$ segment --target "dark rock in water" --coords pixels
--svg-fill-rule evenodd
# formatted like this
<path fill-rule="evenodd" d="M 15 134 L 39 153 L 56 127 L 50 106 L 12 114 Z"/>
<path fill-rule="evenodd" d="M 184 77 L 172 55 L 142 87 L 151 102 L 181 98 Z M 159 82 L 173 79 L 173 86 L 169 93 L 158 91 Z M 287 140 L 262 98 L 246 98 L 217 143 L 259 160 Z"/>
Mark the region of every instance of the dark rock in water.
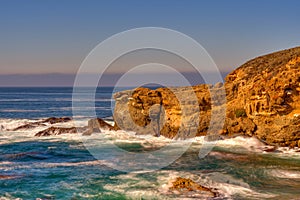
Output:
<path fill-rule="evenodd" d="M 35 128 L 36 126 L 37 125 L 30 124 L 26 124 L 21 126 L 20 126 L 14 129 L 11 130 L 13 131 L 17 131 L 22 130 L 26 129 L 24 130 Z"/>
<path fill-rule="evenodd" d="M 92 119 L 88 121 L 88 125 L 87 130 L 82 134 L 85 135 L 91 135 L 93 133 L 101 133 L 101 132 L 100 128 L 108 130 L 115 130 L 117 129 L 113 126 L 109 124 L 102 119 L 100 118 L 95 118 L 97 119 Z"/>
<path fill-rule="evenodd" d="M 72 120 L 72 118 L 68 117 L 61 117 L 59 118 L 54 117 L 48 118 L 38 123 L 51 123 L 49 124 L 62 123 L 67 122 Z"/>
<path fill-rule="evenodd" d="M 172 186 L 170 189 L 171 191 L 175 191 L 174 190 L 180 193 L 181 194 L 185 195 L 187 193 L 192 191 L 197 192 L 203 192 L 208 193 L 210 197 L 216 197 L 218 194 L 211 189 L 207 187 L 201 185 L 197 183 L 192 180 L 187 178 L 177 177 L 175 181 L 173 183 L 172 181 Z"/>
<path fill-rule="evenodd" d="M 219 111 L 227 114 L 225 120 L 214 113 L 214 122 L 220 121 L 224 122 L 224 126 L 213 130 L 216 134 L 220 134 L 226 136 L 233 136 L 237 134 L 241 134 L 249 136 L 255 136 L 269 145 L 273 145 L 293 147 L 300 147 L 300 47 L 284 50 L 250 60 L 226 76 L 224 85 L 218 83 L 213 87 L 209 85 L 198 85 L 191 87 L 160 88 L 153 90 L 146 88 L 139 88 L 132 90 L 117 92 L 114 97 L 116 101 L 114 113 L 115 126 L 127 131 L 134 131 L 138 134 L 162 135 L 169 138 L 187 138 L 197 136 L 207 135 L 211 126 L 212 104 L 217 111 Z M 210 91 L 216 92 L 216 97 L 212 99 Z M 222 90 L 226 92 L 226 96 L 222 94 Z M 190 98 L 196 95 L 196 99 Z M 158 109 L 153 109 L 155 105 Z M 179 135 L 178 130 L 182 130 Z"/>
<path fill-rule="evenodd" d="M 37 136 L 46 136 L 57 135 L 71 133 L 73 134 L 78 132 L 76 131 L 78 131 L 76 127 L 67 128 L 59 127 L 51 127 L 39 132 L 34 135 Z"/>
<path fill-rule="evenodd" d="M 277 147 L 275 146 L 269 146 L 271 147 L 264 148 L 263 151 L 268 152 L 277 152 Z"/>
<path fill-rule="evenodd" d="M 103 119 L 98 118 L 96 119 L 92 119 L 88 121 L 88 127 L 91 128 L 96 128 L 96 127 L 104 129 L 112 130 L 113 128 L 114 127 L 103 120 Z"/>
<path fill-rule="evenodd" d="M 58 123 L 62 123 L 67 122 L 73 120 L 69 117 L 61 117 L 59 118 L 53 117 L 49 118 L 47 118 L 47 119 L 35 122 L 28 123 L 24 125 L 22 125 L 18 127 L 11 130 L 11 131 L 15 131 L 31 129 L 35 128 L 39 126 L 45 126 L 44 122 L 45 123 L 53 124 Z"/>
<path fill-rule="evenodd" d="M 83 135 L 90 135 L 93 133 L 101 133 L 101 130 L 99 129 L 114 130 L 118 130 L 117 127 L 115 127 L 106 122 L 102 119 L 100 118 L 96 118 L 98 119 L 92 119 L 88 121 L 88 126 L 82 127 L 72 127 L 68 128 L 60 127 L 51 127 L 41 131 L 35 134 L 35 136 L 47 136 L 64 134 L 68 134 L 83 133 Z M 55 122 L 59 121 L 62 122 L 62 120 L 67 120 L 69 119 L 61 118 L 56 118 Z M 48 118 L 50 119 L 47 119 L 47 122 L 49 122 L 53 119 Z"/>

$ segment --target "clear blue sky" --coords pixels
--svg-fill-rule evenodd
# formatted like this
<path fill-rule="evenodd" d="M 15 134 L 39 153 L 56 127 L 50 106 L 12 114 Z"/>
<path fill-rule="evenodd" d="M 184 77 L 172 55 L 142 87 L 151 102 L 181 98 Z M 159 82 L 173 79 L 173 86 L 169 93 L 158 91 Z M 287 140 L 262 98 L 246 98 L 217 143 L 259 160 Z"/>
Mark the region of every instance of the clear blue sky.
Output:
<path fill-rule="evenodd" d="M 155 26 L 173 29 L 187 34 L 202 44 L 215 61 L 222 72 L 231 71 L 249 59 L 263 54 L 300 45 L 300 16 L 299 12 L 300 1 L 294 0 L 251 0 L 225 1 L 219 0 L 201 1 L 183 0 L 179 1 L 173 0 L 118 0 L 95 1 L 57 0 L 0 0 L 0 75 L 15 74 L 37 74 L 60 73 L 75 74 L 86 55 L 100 42 L 112 35 L 132 28 L 150 26 Z"/>

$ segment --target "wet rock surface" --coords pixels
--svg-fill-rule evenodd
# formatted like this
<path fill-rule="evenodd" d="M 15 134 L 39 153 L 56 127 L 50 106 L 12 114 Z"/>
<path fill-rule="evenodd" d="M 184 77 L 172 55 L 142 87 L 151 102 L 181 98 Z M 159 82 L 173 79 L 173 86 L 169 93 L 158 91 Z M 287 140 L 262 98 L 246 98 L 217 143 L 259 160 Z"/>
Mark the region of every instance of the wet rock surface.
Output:
<path fill-rule="evenodd" d="M 42 136 L 60 135 L 63 134 L 72 134 L 81 133 L 84 135 L 90 135 L 94 133 L 101 133 L 101 129 L 106 130 L 118 130 L 118 128 L 111 125 L 100 118 L 95 118 L 97 119 L 91 119 L 88 121 L 88 125 L 83 127 L 55 127 L 53 126 L 39 132 L 34 135 L 39 137 Z"/>
<path fill-rule="evenodd" d="M 49 118 L 39 121 L 25 124 L 11 130 L 12 131 L 17 131 L 31 129 L 35 128 L 39 126 L 45 126 L 45 124 L 50 124 L 63 123 L 68 122 L 72 120 L 72 118 L 68 117 L 62 117 L 58 118 L 54 117 L 50 117 L 52 118 Z"/>
<path fill-rule="evenodd" d="M 91 135 L 93 133 L 101 133 L 101 132 L 100 128 L 106 130 L 118 130 L 118 128 L 113 126 L 106 122 L 102 119 L 101 118 L 97 118 L 95 119 L 91 119 L 88 121 L 88 125 L 86 129 L 88 129 L 83 132 L 83 135 Z"/>
<path fill-rule="evenodd" d="M 77 133 L 77 128 L 75 127 L 68 128 L 58 127 L 50 127 L 35 134 L 35 136 L 44 136 L 59 135 L 64 134 Z"/>

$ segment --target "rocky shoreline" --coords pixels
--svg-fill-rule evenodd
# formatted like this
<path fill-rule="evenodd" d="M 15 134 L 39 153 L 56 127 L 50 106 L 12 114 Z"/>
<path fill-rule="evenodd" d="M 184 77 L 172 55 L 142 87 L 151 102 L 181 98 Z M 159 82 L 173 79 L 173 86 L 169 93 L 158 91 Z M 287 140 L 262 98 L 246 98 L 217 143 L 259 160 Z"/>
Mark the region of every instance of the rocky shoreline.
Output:
<path fill-rule="evenodd" d="M 223 90 L 226 92 L 226 97 L 222 96 L 218 99 L 217 107 L 221 109 L 226 108 L 226 115 L 223 127 L 215 131 L 217 135 L 230 137 L 238 135 L 254 136 L 270 145 L 294 147 L 300 147 L 300 61 L 300 47 L 296 47 L 291 49 L 280 51 L 253 59 L 247 62 L 226 76 L 224 86 L 221 82 L 214 85 L 197 85 L 192 87 L 164 88 L 160 88 L 153 90 L 146 88 L 138 88 L 132 91 L 123 91 L 115 94 L 116 104 L 114 114 L 114 119 L 117 127 L 130 131 L 134 131 L 138 134 L 144 134 L 161 135 L 171 138 L 185 138 L 189 137 L 189 131 L 177 134 L 181 126 L 186 130 L 194 128 L 195 136 L 207 135 L 210 126 L 212 107 L 210 91 L 217 92 Z M 182 122 L 184 117 L 190 119 L 199 117 L 199 123 L 191 126 Z M 197 101 L 189 98 L 192 91 L 196 95 Z M 177 98 L 179 93 L 187 101 L 181 101 Z M 187 111 L 183 117 L 182 106 Z"/>

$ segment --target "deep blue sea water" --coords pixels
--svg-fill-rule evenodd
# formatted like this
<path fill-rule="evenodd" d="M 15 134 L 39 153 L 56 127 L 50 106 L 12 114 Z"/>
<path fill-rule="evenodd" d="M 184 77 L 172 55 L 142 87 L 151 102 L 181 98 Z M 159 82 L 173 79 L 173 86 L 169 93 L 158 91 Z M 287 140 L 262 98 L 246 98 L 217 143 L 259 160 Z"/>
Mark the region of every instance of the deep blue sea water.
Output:
<path fill-rule="evenodd" d="M 113 143 L 129 153 L 122 158 L 130 166 L 135 162 L 129 154 L 133 152 L 142 152 L 149 151 L 149 147 L 156 149 L 168 144 L 171 140 L 164 138 L 158 138 L 150 136 L 140 137 L 128 132 L 103 131 L 100 138 L 96 134 L 91 139 L 92 143 L 86 144 L 78 134 L 69 134 L 46 137 L 34 137 L 35 133 L 53 125 L 49 124 L 32 129 L 16 131 L 10 130 L 20 125 L 50 117 L 72 116 L 72 88 L 0 88 L 0 199 L 156 199 L 181 199 L 185 198 L 202 199 L 300 199 L 300 156 L 299 149 L 280 148 L 274 152 L 266 152 L 265 148 L 270 148 L 254 138 L 248 138 L 240 137 L 219 141 L 206 157 L 199 159 L 198 153 L 203 144 L 204 140 L 200 137 L 196 139 L 184 154 L 169 165 L 152 172 L 122 172 L 117 170 L 121 158 L 114 158 L 113 163 L 107 163 L 112 161 L 107 145 Z M 178 176 L 192 179 L 198 183 L 211 188 L 219 193 L 219 197 L 212 198 L 192 191 L 182 194 L 171 193 L 169 189 L 170 182 Z M 103 118 L 112 116 L 112 96 L 113 88 L 99 88 L 95 95 L 95 107 L 97 116 Z M 101 160 L 96 159 L 92 153 L 96 149 L 102 156 Z M 70 127 L 73 123 L 64 123 L 56 126 Z M 90 93 L 89 88 L 83 88 L 82 93 Z M 145 157 L 145 165 L 149 163 L 149 159 Z M 81 124 L 86 125 L 84 119 Z M 86 106 L 87 110 L 92 109 Z M 118 88 L 122 90 L 127 88 Z"/>
<path fill-rule="evenodd" d="M 30 88 L 0 88 L 0 118 L 36 118 L 51 117 L 72 116 L 72 96 L 73 88 L 69 87 L 43 88 L 34 87 Z M 102 87 L 98 88 L 95 94 L 95 102 L 94 106 L 98 117 L 103 117 L 112 116 L 111 109 L 112 101 L 112 94 L 114 90 L 118 90 L 111 87 Z M 93 88 L 82 88 L 82 94 L 89 94 L 93 92 Z M 93 99 L 86 99 L 86 101 L 90 101 Z M 127 88 L 118 88 L 121 90 Z"/>

